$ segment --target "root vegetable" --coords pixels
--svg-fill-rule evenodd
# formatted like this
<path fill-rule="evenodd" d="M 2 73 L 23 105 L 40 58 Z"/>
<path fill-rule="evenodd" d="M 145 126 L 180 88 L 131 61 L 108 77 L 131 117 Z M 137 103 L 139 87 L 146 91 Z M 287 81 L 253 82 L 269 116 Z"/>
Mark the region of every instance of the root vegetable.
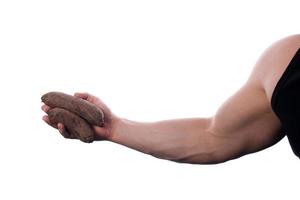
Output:
<path fill-rule="evenodd" d="M 67 110 L 60 108 L 54 108 L 50 110 L 49 110 L 48 114 L 50 123 L 57 124 L 57 123 L 61 123 L 65 125 L 66 130 L 70 135 L 64 137 L 74 138 L 74 137 L 79 139 L 84 142 L 89 143 L 93 142 L 94 140 L 94 133 L 91 127 L 85 120 L 73 113 Z"/>
<path fill-rule="evenodd" d="M 59 92 L 51 92 L 44 94 L 42 97 L 42 101 L 47 105 L 53 108 L 57 108 L 56 107 L 65 109 L 81 117 L 91 124 L 91 125 L 102 126 L 104 125 L 104 115 L 102 111 L 98 107 L 91 103 L 83 99 L 63 93 Z"/>

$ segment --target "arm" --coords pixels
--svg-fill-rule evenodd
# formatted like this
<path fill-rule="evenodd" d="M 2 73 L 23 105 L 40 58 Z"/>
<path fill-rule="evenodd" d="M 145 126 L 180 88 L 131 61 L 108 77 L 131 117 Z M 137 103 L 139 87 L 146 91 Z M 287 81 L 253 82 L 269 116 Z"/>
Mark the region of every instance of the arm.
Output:
<path fill-rule="evenodd" d="M 272 111 L 266 96 L 264 90 L 254 74 L 247 83 L 226 101 L 221 106 L 213 117 L 205 118 L 193 118 L 168 120 L 155 122 L 138 122 L 118 117 L 110 111 L 110 110 L 101 100 L 94 96 L 86 93 L 78 93 L 74 95 L 98 105 L 104 111 L 105 121 L 104 127 L 94 127 L 95 134 L 97 139 L 101 140 L 105 139 L 154 156 L 160 158 L 181 162 L 205 164 L 212 163 L 219 163 L 261 150 L 274 144 L 284 136 L 280 132 L 280 123 L 278 119 Z M 64 129 L 63 124 L 58 124 L 58 128 L 63 135 Z M 47 113 L 50 108 L 45 105 L 41 108 Z M 47 116 L 42 117 L 49 124 Z M 56 125 L 50 124 L 56 128 Z"/>
<path fill-rule="evenodd" d="M 156 157 L 180 162 L 197 163 L 217 163 L 222 162 L 239 157 L 248 153 L 255 152 L 270 146 L 278 141 L 282 138 L 280 132 L 280 123 L 271 110 L 263 89 L 258 83 L 250 80 L 221 106 L 213 117 L 209 118 L 180 119 L 155 122 L 150 123 L 136 122 L 120 118 L 110 140 Z"/>
<path fill-rule="evenodd" d="M 163 159 L 167 159 L 179 162 L 198 163 L 217 163 L 222 162 L 264 149 L 278 142 L 283 136 L 280 122 L 272 110 L 270 105 L 271 87 L 277 82 L 274 78 L 274 69 L 284 66 L 289 59 L 284 57 L 284 48 L 280 45 L 282 41 L 267 50 L 258 61 L 248 81 L 234 94 L 229 99 L 223 103 L 214 116 L 206 118 L 179 119 L 169 120 L 147 123 L 133 121 L 118 117 L 112 113 L 108 107 L 98 98 L 92 95 L 85 93 L 77 93 L 75 95 L 97 105 L 104 111 L 105 119 L 104 127 L 94 127 L 96 138 L 100 140 L 105 139 Z M 62 124 L 55 125 L 49 124 L 59 129 L 64 136 L 64 128 Z M 43 109 L 46 113 L 50 108 L 44 104 Z M 44 120 L 49 123 L 48 117 L 44 116 Z M 291 40 L 287 45 L 296 43 Z"/>
<path fill-rule="evenodd" d="M 207 161 L 208 162 L 213 161 L 214 152 L 213 150 L 215 145 L 211 143 L 214 141 L 210 139 L 208 129 L 211 120 L 207 118 L 175 119 L 148 123 L 138 122 L 129 120 L 122 118 L 119 122 L 115 131 L 110 139 L 112 141 L 151 155 L 159 158 L 177 161 L 182 161 L 189 158 L 197 157 L 203 161 Z"/>
<path fill-rule="evenodd" d="M 222 162 L 264 149 L 274 144 L 284 137 L 279 119 L 272 110 L 270 102 L 273 89 L 291 58 L 299 47 L 300 35 L 292 35 L 276 42 L 267 49 L 265 51 L 259 59 L 246 83 L 234 94 L 228 100 L 223 103 L 214 116 L 207 118 L 183 119 L 162 121 L 150 123 L 134 122 L 121 118 L 111 140 L 115 142 L 157 157 L 181 162 L 196 163 L 217 163 Z"/>

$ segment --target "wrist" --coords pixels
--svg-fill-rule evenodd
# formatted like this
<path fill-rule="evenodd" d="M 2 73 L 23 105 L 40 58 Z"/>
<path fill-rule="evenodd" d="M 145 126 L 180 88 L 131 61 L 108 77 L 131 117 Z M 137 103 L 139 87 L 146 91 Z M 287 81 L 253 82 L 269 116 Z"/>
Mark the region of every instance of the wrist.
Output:
<path fill-rule="evenodd" d="M 111 134 L 110 138 L 108 140 L 116 143 L 124 145 L 128 145 L 130 135 L 136 128 L 136 124 L 137 122 L 129 120 L 124 118 L 116 117 L 114 120 L 112 127 Z"/>
<path fill-rule="evenodd" d="M 121 137 L 120 137 L 122 133 L 121 134 L 122 130 L 121 132 L 124 123 L 124 119 L 119 117 L 114 117 L 111 123 L 111 128 L 108 140 L 114 142 L 119 143 Z"/>

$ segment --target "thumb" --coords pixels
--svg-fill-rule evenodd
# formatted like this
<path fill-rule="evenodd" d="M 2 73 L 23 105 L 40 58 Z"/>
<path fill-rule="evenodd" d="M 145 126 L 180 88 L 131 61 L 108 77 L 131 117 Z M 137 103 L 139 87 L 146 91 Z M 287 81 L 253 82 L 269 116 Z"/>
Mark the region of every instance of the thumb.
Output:
<path fill-rule="evenodd" d="M 107 128 L 96 126 L 91 127 L 93 128 L 94 132 L 95 132 L 97 137 L 100 139 L 107 139 L 109 136 L 109 132 Z"/>
<path fill-rule="evenodd" d="M 85 93 L 79 93 L 77 92 L 73 95 L 76 97 L 83 98 L 81 99 L 87 100 L 90 95 L 88 93 L 84 92 Z"/>

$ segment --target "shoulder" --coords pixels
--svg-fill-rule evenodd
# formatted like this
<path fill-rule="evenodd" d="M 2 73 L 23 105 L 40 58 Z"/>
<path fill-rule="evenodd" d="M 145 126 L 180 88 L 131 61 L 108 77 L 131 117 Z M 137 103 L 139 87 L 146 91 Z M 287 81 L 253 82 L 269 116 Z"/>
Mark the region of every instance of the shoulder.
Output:
<path fill-rule="evenodd" d="M 280 39 L 269 46 L 261 55 L 256 63 L 250 76 L 248 81 L 255 81 L 260 84 L 260 85 L 264 90 L 269 102 L 271 102 L 272 93 L 278 81 L 290 62 L 293 57 L 297 51 L 300 47 L 300 34 L 294 34 L 296 35 L 291 35 Z"/>

